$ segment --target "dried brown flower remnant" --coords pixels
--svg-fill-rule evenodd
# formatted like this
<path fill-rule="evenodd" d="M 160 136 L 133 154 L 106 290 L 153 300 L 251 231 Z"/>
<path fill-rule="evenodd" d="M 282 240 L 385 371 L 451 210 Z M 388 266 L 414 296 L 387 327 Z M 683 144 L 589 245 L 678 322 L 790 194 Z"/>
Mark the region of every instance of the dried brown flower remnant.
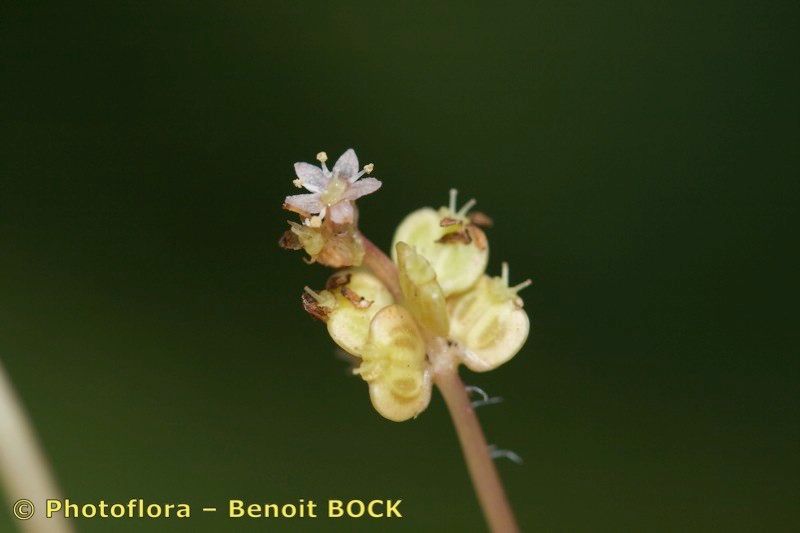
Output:
<path fill-rule="evenodd" d="M 328 316 L 330 312 L 330 309 L 322 305 L 319 300 L 307 292 L 304 292 L 301 297 L 302 304 L 305 311 L 309 313 L 313 317 L 323 322 L 327 322 Z"/>
<path fill-rule="evenodd" d="M 486 250 L 488 246 L 488 241 L 486 236 L 484 232 L 477 226 L 473 224 L 469 224 L 466 228 L 466 232 L 470 235 L 471 241 L 475 243 L 476 247 L 480 250 Z"/>
<path fill-rule="evenodd" d="M 352 275 L 350 272 L 337 272 L 330 277 L 326 283 L 326 290 L 332 290 L 341 287 L 348 284 L 350 282 Z"/>
<path fill-rule="evenodd" d="M 279 246 L 285 249 L 294 250 L 299 250 L 303 248 L 303 246 L 298 237 L 295 233 L 290 230 L 286 230 L 281 236 L 279 240 Z"/>
<path fill-rule="evenodd" d="M 356 307 L 361 309 L 365 309 L 369 307 L 373 302 L 359 295 L 353 290 L 346 286 L 342 286 L 340 290 L 341 294 L 348 300 Z"/>
<path fill-rule="evenodd" d="M 443 244 L 457 243 L 460 244 L 469 244 L 472 242 L 472 238 L 467 230 L 458 231 L 445 234 L 435 242 Z"/>
<path fill-rule="evenodd" d="M 286 202 L 282 203 L 282 208 L 287 211 L 293 212 L 300 215 L 301 219 L 306 220 L 311 218 L 311 213 Z"/>
<path fill-rule="evenodd" d="M 491 228 L 494 224 L 493 219 L 484 213 L 479 211 L 473 211 L 468 214 L 468 217 L 471 223 L 481 227 Z"/>

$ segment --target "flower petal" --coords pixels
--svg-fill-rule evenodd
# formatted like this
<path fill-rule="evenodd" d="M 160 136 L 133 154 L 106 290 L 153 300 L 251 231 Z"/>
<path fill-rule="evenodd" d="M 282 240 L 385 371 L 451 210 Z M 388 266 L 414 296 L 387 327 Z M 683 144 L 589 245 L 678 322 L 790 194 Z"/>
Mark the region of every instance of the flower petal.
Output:
<path fill-rule="evenodd" d="M 351 182 L 355 181 L 355 177 L 358 173 L 359 167 L 358 159 L 353 149 L 350 148 L 337 160 L 333 168 L 333 175 L 336 175 Z"/>
<path fill-rule="evenodd" d="M 353 222 L 354 215 L 354 211 L 352 203 L 346 200 L 338 203 L 330 207 L 329 214 L 332 221 L 337 224 L 345 224 Z"/>
<path fill-rule="evenodd" d="M 375 178 L 370 177 L 361 179 L 352 184 L 343 195 L 343 198 L 350 200 L 355 200 L 361 197 L 376 191 L 381 187 L 382 182 Z"/>
<path fill-rule="evenodd" d="M 287 196 L 284 201 L 285 207 L 290 210 L 304 214 L 304 213 L 313 214 L 319 213 L 324 207 L 320 200 L 320 196 L 317 192 L 310 194 L 303 194 Z"/>
<path fill-rule="evenodd" d="M 320 192 L 325 189 L 329 180 L 324 174 L 320 168 L 311 164 L 303 162 L 298 162 L 294 164 L 294 169 L 297 176 L 301 181 L 303 186 L 311 192 Z"/>

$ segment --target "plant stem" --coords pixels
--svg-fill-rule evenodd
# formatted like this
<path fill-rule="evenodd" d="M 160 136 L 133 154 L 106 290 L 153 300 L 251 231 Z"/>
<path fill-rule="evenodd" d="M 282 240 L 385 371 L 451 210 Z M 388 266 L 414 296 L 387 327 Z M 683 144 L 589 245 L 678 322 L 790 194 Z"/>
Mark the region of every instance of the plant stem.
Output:
<path fill-rule="evenodd" d="M 372 271 L 372 272 L 390 291 L 396 300 L 401 299 L 401 292 L 398 279 L 397 268 L 389 257 L 363 234 L 359 233 L 365 252 L 363 261 L 363 265 Z"/>
<path fill-rule="evenodd" d="M 38 443 L 31 424 L 0 361 L 0 479 L 11 507 L 19 499 L 29 499 L 35 506 L 35 514 L 29 520 L 19 520 L 18 524 L 23 531 L 34 533 L 66 533 L 73 530 L 64 518 L 45 518 L 44 512 L 46 500 L 60 498 L 51 470 Z"/>
<path fill-rule="evenodd" d="M 454 347 L 450 346 L 446 339 L 436 337 L 428 340 L 428 356 L 432 365 L 433 379 L 440 391 L 448 408 L 460 442 L 469 473 L 481 507 L 490 529 L 496 533 L 511 533 L 519 531 L 516 521 L 498 474 L 479 421 L 472 406 L 465 387 L 458 374 L 459 359 L 456 355 Z M 402 297 L 396 267 L 389 257 L 361 233 L 365 250 L 364 263 L 390 290 L 398 301 Z"/>
<path fill-rule="evenodd" d="M 519 531 L 515 518 L 493 460 L 479 421 L 473 408 L 465 387 L 458 373 L 458 361 L 453 351 L 444 339 L 439 339 L 429 345 L 429 356 L 432 360 L 434 382 L 441 392 L 449 411 L 459 439 L 471 479 L 486 520 L 491 531 L 506 533 Z"/>

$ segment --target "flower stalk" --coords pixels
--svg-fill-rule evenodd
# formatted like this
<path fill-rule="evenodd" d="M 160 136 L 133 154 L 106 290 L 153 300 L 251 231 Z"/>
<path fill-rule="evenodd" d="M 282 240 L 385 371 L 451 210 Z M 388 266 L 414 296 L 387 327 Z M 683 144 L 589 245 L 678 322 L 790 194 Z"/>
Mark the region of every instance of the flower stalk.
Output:
<path fill-rule="evenodd" d="M 438 387 L 448 407 L 476 493 L 490 529 L 496 532 L 516 532 L 518 528 L 479 422 L 458 371 L 461 364 L 476 372 L 487 372 L 509 361 L 520 351 L 529 333 L 529 320 L 518 292 L 530 284 L 530 280 L 510 286 L 508 265 L 504 263 L 500 277 L 486 275 L 489 252 L 488 240 L 483 229 L 492 226 L 492 220 L 482 213 L 470 212 L 476 201 L 471 199 L 458 209 L 456 189 L 451 189 L 449 206 L 418 209 L 407 216 L 395 230 L 390 257 L 359 231 L 356 200 L 381 188 L 379 179 L 361 177 L 374 169 L 371 163 L 360 170 L 355 152 L 349 148 L 328 171 L 326 153 L 318 153 L 319 166 L 296 162 L 294 184 L 310 192 L 286 197 L 283 207 L 301 216 L 301 223 L 289 221 L 290 227 L 278 242 L 283 248 L 306 251 L 309 261 L 338 269 L 320 291 L 306 287 L 301 300 L 307 313 L 325 323 L 332 340 L 360 363 L 352 371 L 367 383 L 372 405 L 382 417 L 399 423 L 416 417 L 429 406 L 433 386 Z"/>
<path fill-rule="evenodd" d="M 457 368 L 454 366 L 434 374 L 434 383 L 442 394 L 449 411 L 461 445 L 465 461 L 479 502 L 490 530 L 496 532 L 510 533 L 519 531 L 516 520 L 497 471 L 479 421 L 472 406 L 465 387 L 458 374 Z"/>
<path fill-rule="evenodd" d="M 457 348 L 439 336 L 430 340 L 427 344 L 428 357 L 432 364 L 434 382 L 445 401 L 459 440 L 472 483 L 488 526 L 492 532 L 512 533 L 519 530 L 515 517 L 491 455 L 489 447 L 465 386 L 458 373 L 459 359 L 454 352 Z M 392 261 L 376 246 L 361 234 L 365 247 L 364 264 L 390 289 L 393 285 L 399 294 L 397 269 Z"/>
<path fill-rule="evenodd" d="M 388 256 L 362 233 L 358 233 L 364 248 L 363 265 L 371 271 L 389 290 L 395 298 L 399 300 L 402 296 L 396 266 Z"/>

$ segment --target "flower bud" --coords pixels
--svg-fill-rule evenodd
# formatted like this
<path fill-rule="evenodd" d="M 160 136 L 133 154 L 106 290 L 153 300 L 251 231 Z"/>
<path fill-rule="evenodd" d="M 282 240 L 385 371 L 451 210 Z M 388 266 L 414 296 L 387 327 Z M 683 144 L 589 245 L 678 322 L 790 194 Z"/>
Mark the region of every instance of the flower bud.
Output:
<path fill-rule="evenodd" d="M 398 242 L 396 246 L 396 253 L 400 286 L 404 297 L 404 304 L 421 326 L 437 336 L 444 336 L 448 335 L 449 326 L 445 299 L 442 289 L 437 281 L 437 275 L 427 260 L 410 246 L 403 242 Z"/>

